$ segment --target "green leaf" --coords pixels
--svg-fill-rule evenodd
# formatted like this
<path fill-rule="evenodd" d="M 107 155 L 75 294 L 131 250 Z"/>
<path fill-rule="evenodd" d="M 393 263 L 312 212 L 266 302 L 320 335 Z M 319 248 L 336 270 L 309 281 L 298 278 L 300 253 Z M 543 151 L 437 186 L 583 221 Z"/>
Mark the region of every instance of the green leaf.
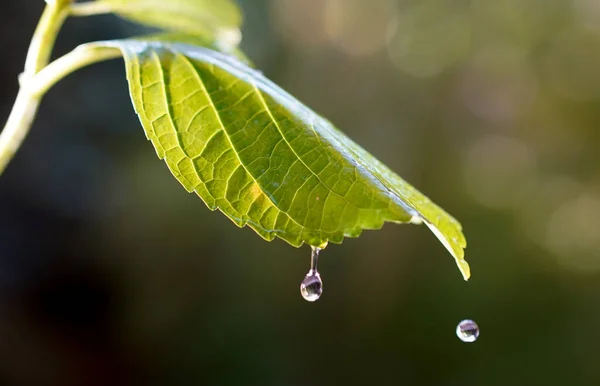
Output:
<path fill-rule="evenodd" d="M 233 0 L 98 0 L 94 2 L 99 6 L 104 7 L 124 18 L 150 26 L 219 40 L 232 46 L 237 46 L 241 38 L 239 30 L 242 22 L 242 13 Z"/>
<path fill-rule="evenodd" d="M 161 33 L 131 38 L 129 39 L 143 43 L 154 42 L 168 44 L 184 44 L 203 47 L 222 52 L 225 54 L 233 56 L 238 60 L 253 68 L 253 65 L 248 57 L 237 47 L 223 47 L 222 42 L 206 36 L 191 35 L 187 34 L 174 32 L 175 33 Z"/>
<path fill-rule="evenodd" d="M 463 257 L 466 240 L 457 221 L 325 120 L 259 73 L 233 58 L 208 49 L 189 45 L 133 41 L 101 42 L 104 46 L 119 47 L 124 55 L 132 100 L 148 138 L 154 146 L 159 157 L 165 160 L 172 173 L 188 192 L 196 192 L 211 210 L 219 209 L 239 226 L 248 225 L 267 241 L 279 237 L 293 245 L 325 246 L 328 242 L 339 243 L 346 237 L 357 237 L 365 229 L 380 229 L 385 222 L 404 223 L 425 223 L 454 257 L 465 279 L 470 278 L 469 266 Z"/>

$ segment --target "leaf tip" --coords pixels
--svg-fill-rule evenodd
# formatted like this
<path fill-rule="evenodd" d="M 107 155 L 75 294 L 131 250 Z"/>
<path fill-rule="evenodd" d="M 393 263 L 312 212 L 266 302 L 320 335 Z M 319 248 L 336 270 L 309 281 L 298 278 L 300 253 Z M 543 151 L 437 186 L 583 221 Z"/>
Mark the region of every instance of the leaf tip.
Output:
<path fill-rule="evenodd" d="M 464 258 L 464 249 L 466 246 L 466 241 L 459 229 L 458 231 L 461 237 L 459 238 L 453 238 L 452 243 L 450 241 L 442 231 L 435 225 L 425 219 L 423 220 L 427 226 L 431 231 L 439 240 L 454 258 L 459 269 L 465 281 L 468 281 L 470 277 L 470 267 Z"/>
<path fill-rule="evenodd" d="M 470 272 L 470 267 L 468 263 L 463 259 L 459 259 L 461 260 L 457 260 L 457 264 L 462 274 L 465 281 L 468 281 L 470 278 L 471 273 Z"/>

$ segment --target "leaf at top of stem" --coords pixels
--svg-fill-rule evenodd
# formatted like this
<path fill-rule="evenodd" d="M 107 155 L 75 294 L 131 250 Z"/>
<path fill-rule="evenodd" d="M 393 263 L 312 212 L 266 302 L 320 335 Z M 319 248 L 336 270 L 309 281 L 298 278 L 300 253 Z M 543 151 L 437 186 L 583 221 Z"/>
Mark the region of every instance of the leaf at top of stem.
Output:
<path fill-rule="evenodd" d="M 232 47 L 237 47 L 241 38 L 240 28 L 242 21 L 242 12 L 233 0 L 95 0 L 96 4 L 104 6 L 112 12 L 122 17 L 148 26 L 195 35 L 217 40 Z"/>
<path fill-rule="evenodd" d="M 297 247 L 305 243 L 319 248 L 329 242 L 340 243 L 344 237 L 357 237 L 365 229 L 380 229 L 385 222 L 404 223 L 425 223 L 454 257 L 465 280 L 470 276 L 469 266 L 464 259 L 465 240 L 460 223 L 324 119 L 257 72 L 238 60 L 206 48 L 153 41 L 125 40 L 94 44 L 121 48 L 124 56 L 132 101 L 146 133 L 160 158 L 165 160 L 171 172 L 187 191 L 197 193 L 211 210 L 219 209 L 240 227 L 247 225 L 268 241 L 278 237 Z"/>

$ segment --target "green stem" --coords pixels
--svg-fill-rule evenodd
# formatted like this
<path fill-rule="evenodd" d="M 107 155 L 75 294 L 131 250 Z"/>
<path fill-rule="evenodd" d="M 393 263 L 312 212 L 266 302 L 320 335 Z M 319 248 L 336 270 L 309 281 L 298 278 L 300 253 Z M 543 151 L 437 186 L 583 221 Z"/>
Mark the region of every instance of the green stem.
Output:
<path fill-rule="evenodd" d="M 47 0 L 47 6 L 34 33 L 28 52 L 24 71 L 19 80 L 21 86 L 11 112 L 3 130 L 0 134 L 0 176 L 21 145 L 28 132 L 34 120 L 43 95 L 57 82 L 64 77 L 74 71 L 89 64 L 121 56 L 120 50 L 114 48 L 98 47 L 91 44 L 81 46 L 50 64 L 48 64 L 53 47 L 60 28 L 68 14 L 72 0 Z"/>
<path fill-rule="evenodd" d="M 24 71 L 20 78 L 21 84 L 25 84 L 38 72 L 48 64 L 58 33 L 68 15 L 69 9 L 68 5 L 70 1 L 60 0 L 53 1 L 47 1 L 47 5 L 36 28 L 30 44 L 26 59 Z"/>
<path fill-rule="evenodd" d="M 40 100 L 40 98 L 35 98 L 23 88 L 19 92 L 15 101 L 12 111 L 0 136 L 0 175 L 12 159 L 26 136 L 37 112 Z"/>
<path fill-rule="evenodd" d="M 79 46 L 67 54 L 57 59 L 48 65 L 37 74 L 26 91 L 29 92 L 34 99 L 39 99 L 55 84 L 66 76 L 85 66 L 103 61 L 117 58 L 122 56 L 121 49 L 114 47 L 98 46 L 93 43 L 90 43 Z"/>
<path fill-rule="evenodd" d="M 121 52 L 118 48 L 106 47 L 99 47 L 92 44 L 86 44 L 79 47 L 48 65 L 22 86 L 18 94 L 14 105 L 4 129 L 0 135 L 0 175 L 2 173 L 21 145 L 33 122 L 43 95 L 55 84 L 67 75 L 87 65 L 121 56 Z"/>
<path fill-rule="evenodd" d="M 68 14 L 68 6 L 71 0 L 46 0 L 47 4 L 32 38 L 26 59 L 24 71 L 18 78 L 21 86 L 10 115 L 0 136 L 0 175 L 2 173 L 22 143 L 35 117 L 41 98 L 34 96 L 28 86 L 39 71 L 47 65 L 58 33 Z"/>
<path fill-rule="evenodd" d="M 88 2 L 73 4 L 69 7 L 69 11 L 70 15 L 75 16 L 88 16 L 106 14 L 111 12 L 111 8 L 107 5 L 103 3 L 95 1 L 88 1 Z M 164 1 L 170 1 L 166 0 Z"/>

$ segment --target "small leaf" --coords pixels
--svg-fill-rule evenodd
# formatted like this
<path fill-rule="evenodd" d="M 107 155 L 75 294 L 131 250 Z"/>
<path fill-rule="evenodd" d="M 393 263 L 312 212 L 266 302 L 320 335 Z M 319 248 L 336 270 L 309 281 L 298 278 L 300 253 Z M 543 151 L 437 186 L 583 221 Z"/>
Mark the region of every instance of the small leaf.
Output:
<path fill-rule="evenodd" d="M 211 210 L 219 209 L 239 226 L 248 225 L 268 241 L 278 236 L 296 247 L 306 243 L 313 246 L 322 246 L 329 242 L 340 243 L 344 237 L 357 237 L 365 229 L 380 229 L 385 222 L 404 223 L 425 223 L 454 257 L 465 280 L 470 276 L 469 267 L 463 257 L 466 240 L 457 221 L 329 123 L 262 75 L 237 60 L 209 49 L 182 44 L 130 41 L 98 43 L 107 46 L 120 47 L 125 58 L 131 97 L 147 136 L 178 181 L 190 192 L 196 192 Z"/>
<path fill-rule="evenodd" d="M 113 12 L 124 18 L 149 26 L 201 36 L 216 40 L 224 45 L 234 47 L 238 45 L 241 38 L 240 28 L 242 21 L 242 15 L 240 10 L 233 0 L 96 0 L 97 4 L 105 6 Z"/>

